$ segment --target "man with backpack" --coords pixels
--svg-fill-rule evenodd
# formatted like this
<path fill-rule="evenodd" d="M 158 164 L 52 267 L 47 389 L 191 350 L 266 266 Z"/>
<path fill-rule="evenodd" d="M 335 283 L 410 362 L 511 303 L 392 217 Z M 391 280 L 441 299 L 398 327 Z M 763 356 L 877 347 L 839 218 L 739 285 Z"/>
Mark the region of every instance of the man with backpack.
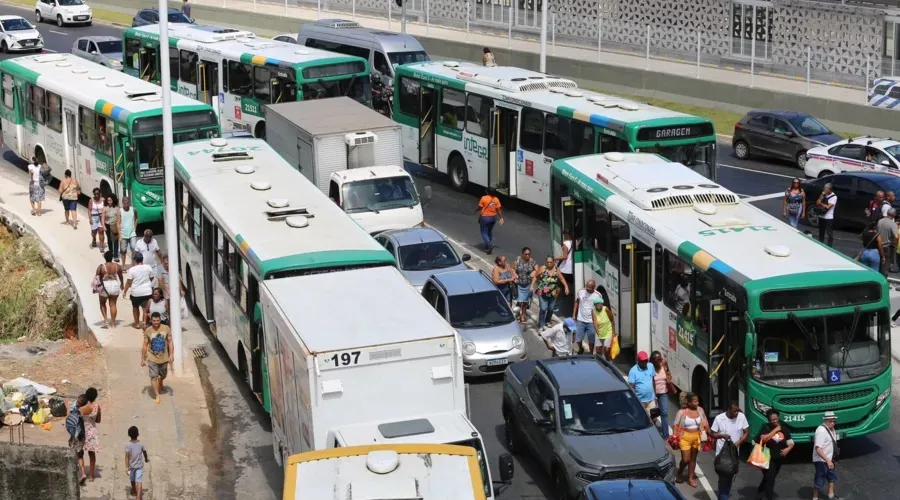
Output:
<path fill-rule="evenodd" d="M 739 461 L 739 453 L 740 447 L 749 436 L 749 425 L 737 402 L 731 401 L 725 413 L 720 414 L 715 418 L 711 427 L 711 435 L 716 441 L 716 458 L 713 463 L 718 476 L 718 500 L 729 500 L 733 480 L 737 472 Z"/>
<path fill-rule="evenodd" d="M 87 404 L 87 397 L 83 394 L 77 398 L 70 408 L 65 423 L 66 429 L 69 435 L 69 446 L 75 453 L 77 457 L 77 462 L 80 474 L 80 482 L 83 487 L 87 478 L 84 468 L 84 458 L 85 431 L 84 422 L 79 409 Z"/>
<path fill-rule="evenodd" d="M 141 366 L 148 366 L 149 376 L 155 392 L 155 403 L 159 404 L 164 381 L 168 372 L 168 365 L 174 363 L 171 354 L 174 350 L 170 328 L 161 324 L 161 316 L 159 312 L 153 312 L 150 317 L 151 326 L 144 331 L 144 338 L 142 347 Z"/>

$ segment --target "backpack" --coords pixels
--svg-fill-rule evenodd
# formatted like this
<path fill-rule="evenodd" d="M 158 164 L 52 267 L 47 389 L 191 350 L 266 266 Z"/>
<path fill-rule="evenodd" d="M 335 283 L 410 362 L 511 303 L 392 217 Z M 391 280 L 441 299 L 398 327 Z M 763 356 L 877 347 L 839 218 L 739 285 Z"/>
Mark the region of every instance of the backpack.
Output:
<path fill-rule="evenodd" d="M 67 431 L 71 437 L 80 440 L 84 440 L 85 434 L 84 424 L 82 416 L 77 406 L 77 403 L 73 403 L 66 418 L 65 425 Z"/>
<path fill-rule="evenodd" d="M 154 355 L 158 355 L 163 353 L 165 349 L 166 345 L 166 336 L 158 334 L 151 338 L 150 343 L 150 350 Z"/>

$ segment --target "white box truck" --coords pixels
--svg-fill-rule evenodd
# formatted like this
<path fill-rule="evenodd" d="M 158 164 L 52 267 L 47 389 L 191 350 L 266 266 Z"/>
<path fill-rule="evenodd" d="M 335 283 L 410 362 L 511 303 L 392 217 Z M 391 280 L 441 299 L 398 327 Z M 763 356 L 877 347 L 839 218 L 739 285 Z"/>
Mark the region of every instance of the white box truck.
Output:
<path fill-rule="evenodd" d="M 455 444 L 473 447 L 479 457 L 487 497 L 493 498 L 490 475 L 481 435 L 468 418 L 466 390 L 461 363 L 461 348 L 457 332 L 415 291 L 395 267 L 379 267 L 267 280 L 260 284 L 266 363 L 270 389 L 273 442 L 276 459 L 281 463 L 291 454 L 331 448 L 375 444 Z M 343 301 L 334 302 L 335 294 L 325 290 L 344 290 Z"/>
<path fill-rule="evenodd" d="M 377 112 L 347 97 L 279 103 L 266 106 L 266 140 L 289 164 L 293 165 L 358 223 L 372 234 L 386 230 L 408 228 L 423 224 L 424 220 L 421 204 L 411 176 L 404 170 L 400 125 Z"/>

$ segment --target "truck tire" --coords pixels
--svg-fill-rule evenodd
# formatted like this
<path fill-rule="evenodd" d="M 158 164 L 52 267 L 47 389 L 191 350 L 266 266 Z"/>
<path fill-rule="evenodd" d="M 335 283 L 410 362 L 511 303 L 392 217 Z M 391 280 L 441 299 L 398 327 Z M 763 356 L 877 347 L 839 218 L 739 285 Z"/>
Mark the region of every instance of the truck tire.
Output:
<path fill-rule="evenodd" d="M 518 454 L 522 451 L 521 438 L 515 427 L 515 422 L 511 416 L 504 415 L 504 434 L 505 444 L 508 451 L 513 454 Z"/>

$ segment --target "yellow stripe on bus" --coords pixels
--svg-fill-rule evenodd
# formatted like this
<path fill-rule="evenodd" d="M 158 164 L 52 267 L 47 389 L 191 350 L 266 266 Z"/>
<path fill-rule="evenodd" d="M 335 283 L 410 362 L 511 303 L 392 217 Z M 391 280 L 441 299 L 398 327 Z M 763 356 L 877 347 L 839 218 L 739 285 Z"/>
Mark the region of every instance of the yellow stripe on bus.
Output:
<path fill-rule="evenodd" d="M 258 65 L 263 65 L 267 59 L 266 56 L 258 55 L 254 55 L 251 59 L 251 64 Z"/>
<path fill-rule="evenodd" d="M 692 262 L 703 270 L 705 271 L 709 269 L 713 261 L 716 260 L 713 256 L 705 251 L 701 250 L 693 255 Z"/>

